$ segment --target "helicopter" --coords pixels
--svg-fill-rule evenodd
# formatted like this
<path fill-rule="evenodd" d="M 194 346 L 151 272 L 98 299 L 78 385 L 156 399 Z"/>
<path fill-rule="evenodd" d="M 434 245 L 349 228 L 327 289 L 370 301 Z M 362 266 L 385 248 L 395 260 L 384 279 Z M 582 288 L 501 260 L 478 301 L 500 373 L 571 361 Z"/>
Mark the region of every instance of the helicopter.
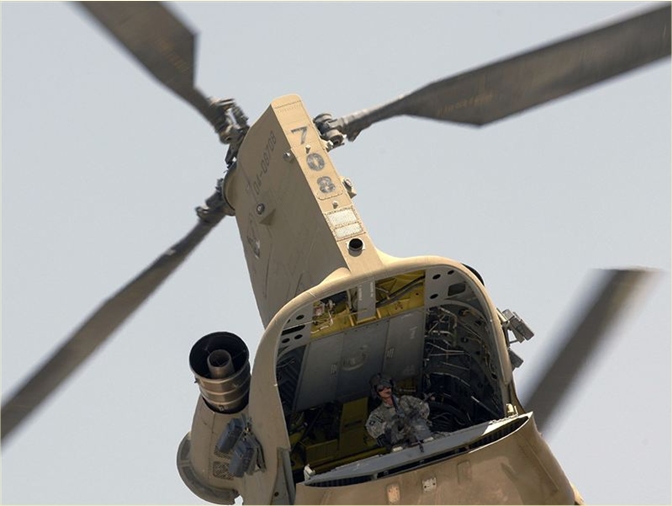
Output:
<path fill-rule="evenodd" d="M 490 276 L 487 272 L 483 270 L 482 266 L 483 262 L 482 261 L 476 265 L 479 265 L 479 268 L 485 275 L 486 284 L 489 286 L 492 284 L 496 286 L 491 280 L 490 282 L 491 277 Z M 355 176 L 353 173 L 353 178 L 358 188 L 363 195 L 361 184 L 358 182 L 360 176 Z M 420 254 L 425 251 L 425 246 L 426 248 L 427 244 L 423 242 L 424 243 L 417 242 L 423 247 L 418 250 L 417 249 L 415 254 Z M 362 137 L 362 139 L 355 143 L 350 146 L 346 148 L 349 149 L 359 146 L 364 141 L 364 137 Z M 382 249 L 386 251 L 392 251 L 392 250 L 391 246 L 385 247 L 383 247 L 379 242 L 375 243 Z M 355 199 L 355 203 L 357 204 L 359 210 L 362 205 L 360 202 L 360 198 L 363 204 L 364 199 L 361 199 L 361 197 L 357 199 Z M 381 179 L 386 179 L 380 175 L 378 175 L 376 180 L 376 184 L 382 184 Z M 370 131 L 366 131 L 363 135 L 365 134 L 368 138 L 369 135 L 374 135 L 372 130 Z M 417 152 L 414 157 L 413 155 L 413 160 L 416 160 L 416 164 L 420 156 Z M 368 211 L 368 214 L 372 216 L 375 212 L 376 208 L 375 207 L 370 211 Z M 236 304 L 236 305 L 231 307 L 235 307 L 237 312 L 240 311 L 240 304 Z M 334 156 L 340 156 L 340 151 L 335 151 Z M 118 362 L 119 363 L 124 363 L 122 362 L 128 360 L 128 358 L 127 357 Z M 501 264 L 502 269 L 506 268 L 510 268 L 504 264 Z M 423 184 L 422 187 L 423 191 L 426 190 L 426 184 Z M 460 258 L 470 258 L 465 255 L 460 255 Z M 515 118 L 515 120 L 510 120 L 513 121 L 519 121 L 522 119 L 520 118 Z M 434 128 L 438 128 L 438 125 L 434 124 L 431 126 Z M 106 264 L 105 269 L 109 269 L 113 267 L 111 267 Z M 385 211 L 387 213 L 391 212 L 391 210 L 386 208 Z M 337 164 L 339 168 L 343 165 L 340 162 Z M 372 235 L 375 241 L 375 239 L 376 235 L 375 235 L 372 230 Z M 456 232 L 454 235 L 456 238 L 460 236 Z M 151 425 L 155 425 L 157 421 L 155 419 Z M 534 111 L 534 114 L 538 114 L 541 112 L 539 111 Z M 232 237 L 234 238 L 229 242 L 233 244 L 233 239 L 237 239 L 236 237 Z M 220 307 L 220 303 L 216 303 L 216 307 Z M 388 146 L 384 149 L 391 149 L 389 145 L 385 145 Z M 226 248 L 227 247 L 231 247 L 231 244 L 227 244 Z M 479 132 L 479 135 L 483 135 L 483 132 Z M 365 220 L 366 223 L 369 223 L 370 220 Z M 555 293 L 554 293 L 552 298 L 555 299 Z M 475 264 L 477 263 L 470 260 L 469 261 Z M 383 125 L 384 124 L 382 124 L 378 126 L 380 126 L 382 129 Z M 506 288 L 511 289 L 511 285 Z M 172 240 L 172 235 L 171 237 L 168 241 Z M 569 297 L 567 297 L 563 300 L 569 299 Z M 237 333 L 241 334 L 242 336 L 242 333 L 238 331 Z M 366 213 L 366 211 L 362 210 L 363 213 Z M 534 340 L 530 342 L 531 345 L 534 341 Z M 417 144 L 413 144 L 413 146 L 417 146 Z M 487 254 L 483 257 L 487 258 Z M 221 312 L 221 308 L 217 310 Z M 408 142 L 408 139 L 406 139 L 405 142 Z M 402 173 L 402 177 L 404 175 L 403 171 Z M 206 280 L 210 277 L 209 276 L 205 278 L 207 279 Z M 230 286 L 229 282 L 226 284 Z M 503 290 L 504 293 L 508 293 L 507 292 Z M 519 307 L 518 303 L 515 305 Z M 523 370 L 524 369 L 521 369 L 521 374 Z M 436 146 L 432 146 L 433 149 Z M 458 244 L 454 246 L 458 247 Z M 236 294 L 237 297 L 240 294 Z M 26 343 L 22 343 L 23 346 Z M 669 385 L 669 382 L 665 383 Z M 191 392 L 191 393 L 193 397 L 193 392 Z M 375 188 L 375 185 L 372 187 Z M 109 143 L 109 139 L 108 137 L 108 141 Z M 220 156 L 221 158 L 221 154 L 220 152 Z M 344 169 L 340 169 L 338 170 L 342 170 Z M 190 173 L 190 177 L 192 176 Z M 171 415 L 172 417 L 172 413 L 171 411 Z M 146 195 L 145 197 L 142 198 L 146 198 Z M 558 298 L 562 299 L 561 297 Z M 416 126 L 412 127 L 415 128 L 415 127 Z M 152 252 L 155 253 L 155 252 L 156 251 Z M 474 256 L 470 257 L 473 258 L 473 257 Z M 185 354 L 181 355 L 184 356 L 184 355 Z M 193 164 L 193 159 L 192 162 Z M 655 186 L 657 185 L 652 185 Z M 254 316 L 256 315 L 251 315 Z M 4 366 L 3 369 L 4 371 Z"/>

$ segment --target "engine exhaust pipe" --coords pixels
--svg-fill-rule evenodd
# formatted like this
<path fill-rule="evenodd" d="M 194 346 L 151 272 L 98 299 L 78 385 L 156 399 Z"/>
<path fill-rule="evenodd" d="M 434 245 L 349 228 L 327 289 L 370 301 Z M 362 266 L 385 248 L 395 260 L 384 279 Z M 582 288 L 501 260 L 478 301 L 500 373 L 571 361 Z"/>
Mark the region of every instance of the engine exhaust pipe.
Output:
<path fill-rule="evenodd" d="M 202 396 L 209 406 L 216 411 L 224 413 L 234 413 L 239 411 L 247 405 L 251 377 L 249 359 L 249 351 L 243 340 L 235 334 L 227 332 L 216 332 L 207 335 L 202 338 L 193 346 L 189 356 L 190 367 L 194 373 Z"/>
<path fill-rule="evenodd" d="M 212 378 L 221 379 L 227 378 L 235 372 L 231 356 L 229 352 L 225 350 L 216 350 L 208 355 L 207 362 L 209 371 Z"/>

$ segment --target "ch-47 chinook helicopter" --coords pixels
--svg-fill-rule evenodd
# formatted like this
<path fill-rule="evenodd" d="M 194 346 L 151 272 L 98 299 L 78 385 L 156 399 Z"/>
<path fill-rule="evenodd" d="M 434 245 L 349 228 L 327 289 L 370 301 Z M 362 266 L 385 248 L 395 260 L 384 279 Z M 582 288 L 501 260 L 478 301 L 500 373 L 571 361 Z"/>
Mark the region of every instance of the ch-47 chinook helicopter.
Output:
<path fill-rule="evenodd" d="M 233 487 L 249 502 L 318 502 L 329 493 L 328 501 L 367 502 L 531 501 L 574 500 L 573 493 L 534 429 L 533 420 L 517 399 L 510 378 L 508 343 L 502 326 L 515 330 L 516 325 L 494 307 L 477 274 L 457 261 L 433 257 L 398 260 L 385 256 L 374 247 L 375 231 L 369 236 L 352 203 L 351 190 L 334 170 L 327 143 L 296 96 L 278 99 L 246 132 L 240 116 L 234 116 L 233 134 L 244 133 L 241 146 L 234 145 L 224 195 L 235 210 L 253 284 L 266 330 L 257 351 L 246 397 L 245 382 L 227 391 L 224 399 L 206 390 L 209 406 L 200 398 L 197 418 L 207 413 L 215 425 L 199 435 L 197 424 L 177 455 L 181 473 L 197 494 L 215 502 L 231 500 Z M 367 411 L 368 377 L 381 369 L 394 374 L 402 388 L 419 395 L 433 393 L 434 426 L 449 434 L 425 445 L 424 452 L 413 446 L 385 456 L 362 434 L 362 420 Z M 234 441 L 231 454 L 217 455 L 214 445 L 223 433 L 236 434 L 231 420 L 249 421 L 247 437 Z M 232 353 L 235 372 L 245 374 L 245 366 L 238 368 L 243 343 L 227 334 L 208 338 Z M 257 459 L 239 476 L 241 468 L 229 469 L 232 454 L 245 456 L 244 443 L 257 441 Z M 551 481 L 540 474 L 534 459 L 540 459 Z M 518 457 L 504 445 L 526 447 Z M 497 452 L 502 450 L 509 468 L 497 461 Z M 231 413 L 214 415 L 218 403 Z M 268 277 L 262 266 L 272 264 L 273 278 Z M 665 47 L 669 55 L 669 28 L 665 28 Z M 316 473 L 306 479 L 304 471 L 306 464 Z M 490 489 L 478 481 L 486 473 Z M 200 377 L 212 375 L 193 365 Z M 444 357 L 430 350 L 449 350 Z M 497 468 L 478 469 L 498 462 Z M 535 419 L 544 411 L 535 407 Z M 4 405 L 3 422 L 9 419 Z M 508 497 L 493 495 L 509 491 Z M 286 227 L 272 234 L 275 226 Z"/>

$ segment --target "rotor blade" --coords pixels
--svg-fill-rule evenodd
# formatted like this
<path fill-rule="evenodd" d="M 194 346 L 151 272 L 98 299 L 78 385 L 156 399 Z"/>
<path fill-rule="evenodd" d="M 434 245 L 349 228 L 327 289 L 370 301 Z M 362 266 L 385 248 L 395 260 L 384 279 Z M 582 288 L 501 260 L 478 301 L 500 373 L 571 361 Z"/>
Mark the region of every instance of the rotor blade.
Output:
<path fill-rule="evenodd" d="M 556 409 L 561 403 L 572 384 L 579 376 L 584 367 L 593 356 L 598 346 L 604 339 L 608 331 L 622 312 L 626 304 L 642 285 L 645 279 L 652 272 L 640 270 L 611 270 L 604 274 L 603 283 L 579 324 L 563 342 L 566 343 L 535 388 L 528 401 L 523 404 L 533 411 L 538 428 L 545 427 Z"/>
<path fill-rule="evenodd" d="M 55 391 L 57 387 L 75 371 L 162 283 L 186 258 L 224 216 L 224 208 L 212 207 L 201 211 L 198 224 L 182 239 L 161 255 L 148 267 L 99 307 L 69 338 L 57 351 L 40 366 L 37 370 L 2 407 L 0 416 L 1 424 L 1 439 L 3 440 Z M 216 194 L 206 202 L 215 202 Z"/>
<path fill-rule="evenodd" d="M 169 11 L 163 4 L 156 2 L 132 2 L 103 1 L 99 2 L 79 2 L 81 6 L 92 15 L 95 19 L 157 79 L 193 106 L 215 127 L 217 120 L 206 97 L 194 86 L 195 52 L 195 36 L 177 16 Z"/>
<path fill-rule="evenodd" d="M 405 115 L 476 125 L 484 125 L 574 92 L 670 55 L 670 6 L 667 2 L 665 6 L 608 26 L 590 31 L 538 49 L 471 71 L 435 82 L 386 104 L 370 110 L 365 110 L 334 120 L 335 127 L 352 140 L 362 130 L 374 123 L 394 116 Z"/>

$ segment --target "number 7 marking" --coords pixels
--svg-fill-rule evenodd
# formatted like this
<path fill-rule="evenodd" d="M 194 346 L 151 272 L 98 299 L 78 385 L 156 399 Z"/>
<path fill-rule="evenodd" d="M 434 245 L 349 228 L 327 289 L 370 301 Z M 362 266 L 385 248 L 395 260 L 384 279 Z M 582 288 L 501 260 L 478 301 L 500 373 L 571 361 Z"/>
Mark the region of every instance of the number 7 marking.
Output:
<path fill-rule="evenodd" d="M 307 133 L 307 126 L 303 126 L 291 130 L 291 133 L 294 133 L 301 132 L 301 135 L 300 144 L 304 144 L 305 142 L 306 137 Z"/>

